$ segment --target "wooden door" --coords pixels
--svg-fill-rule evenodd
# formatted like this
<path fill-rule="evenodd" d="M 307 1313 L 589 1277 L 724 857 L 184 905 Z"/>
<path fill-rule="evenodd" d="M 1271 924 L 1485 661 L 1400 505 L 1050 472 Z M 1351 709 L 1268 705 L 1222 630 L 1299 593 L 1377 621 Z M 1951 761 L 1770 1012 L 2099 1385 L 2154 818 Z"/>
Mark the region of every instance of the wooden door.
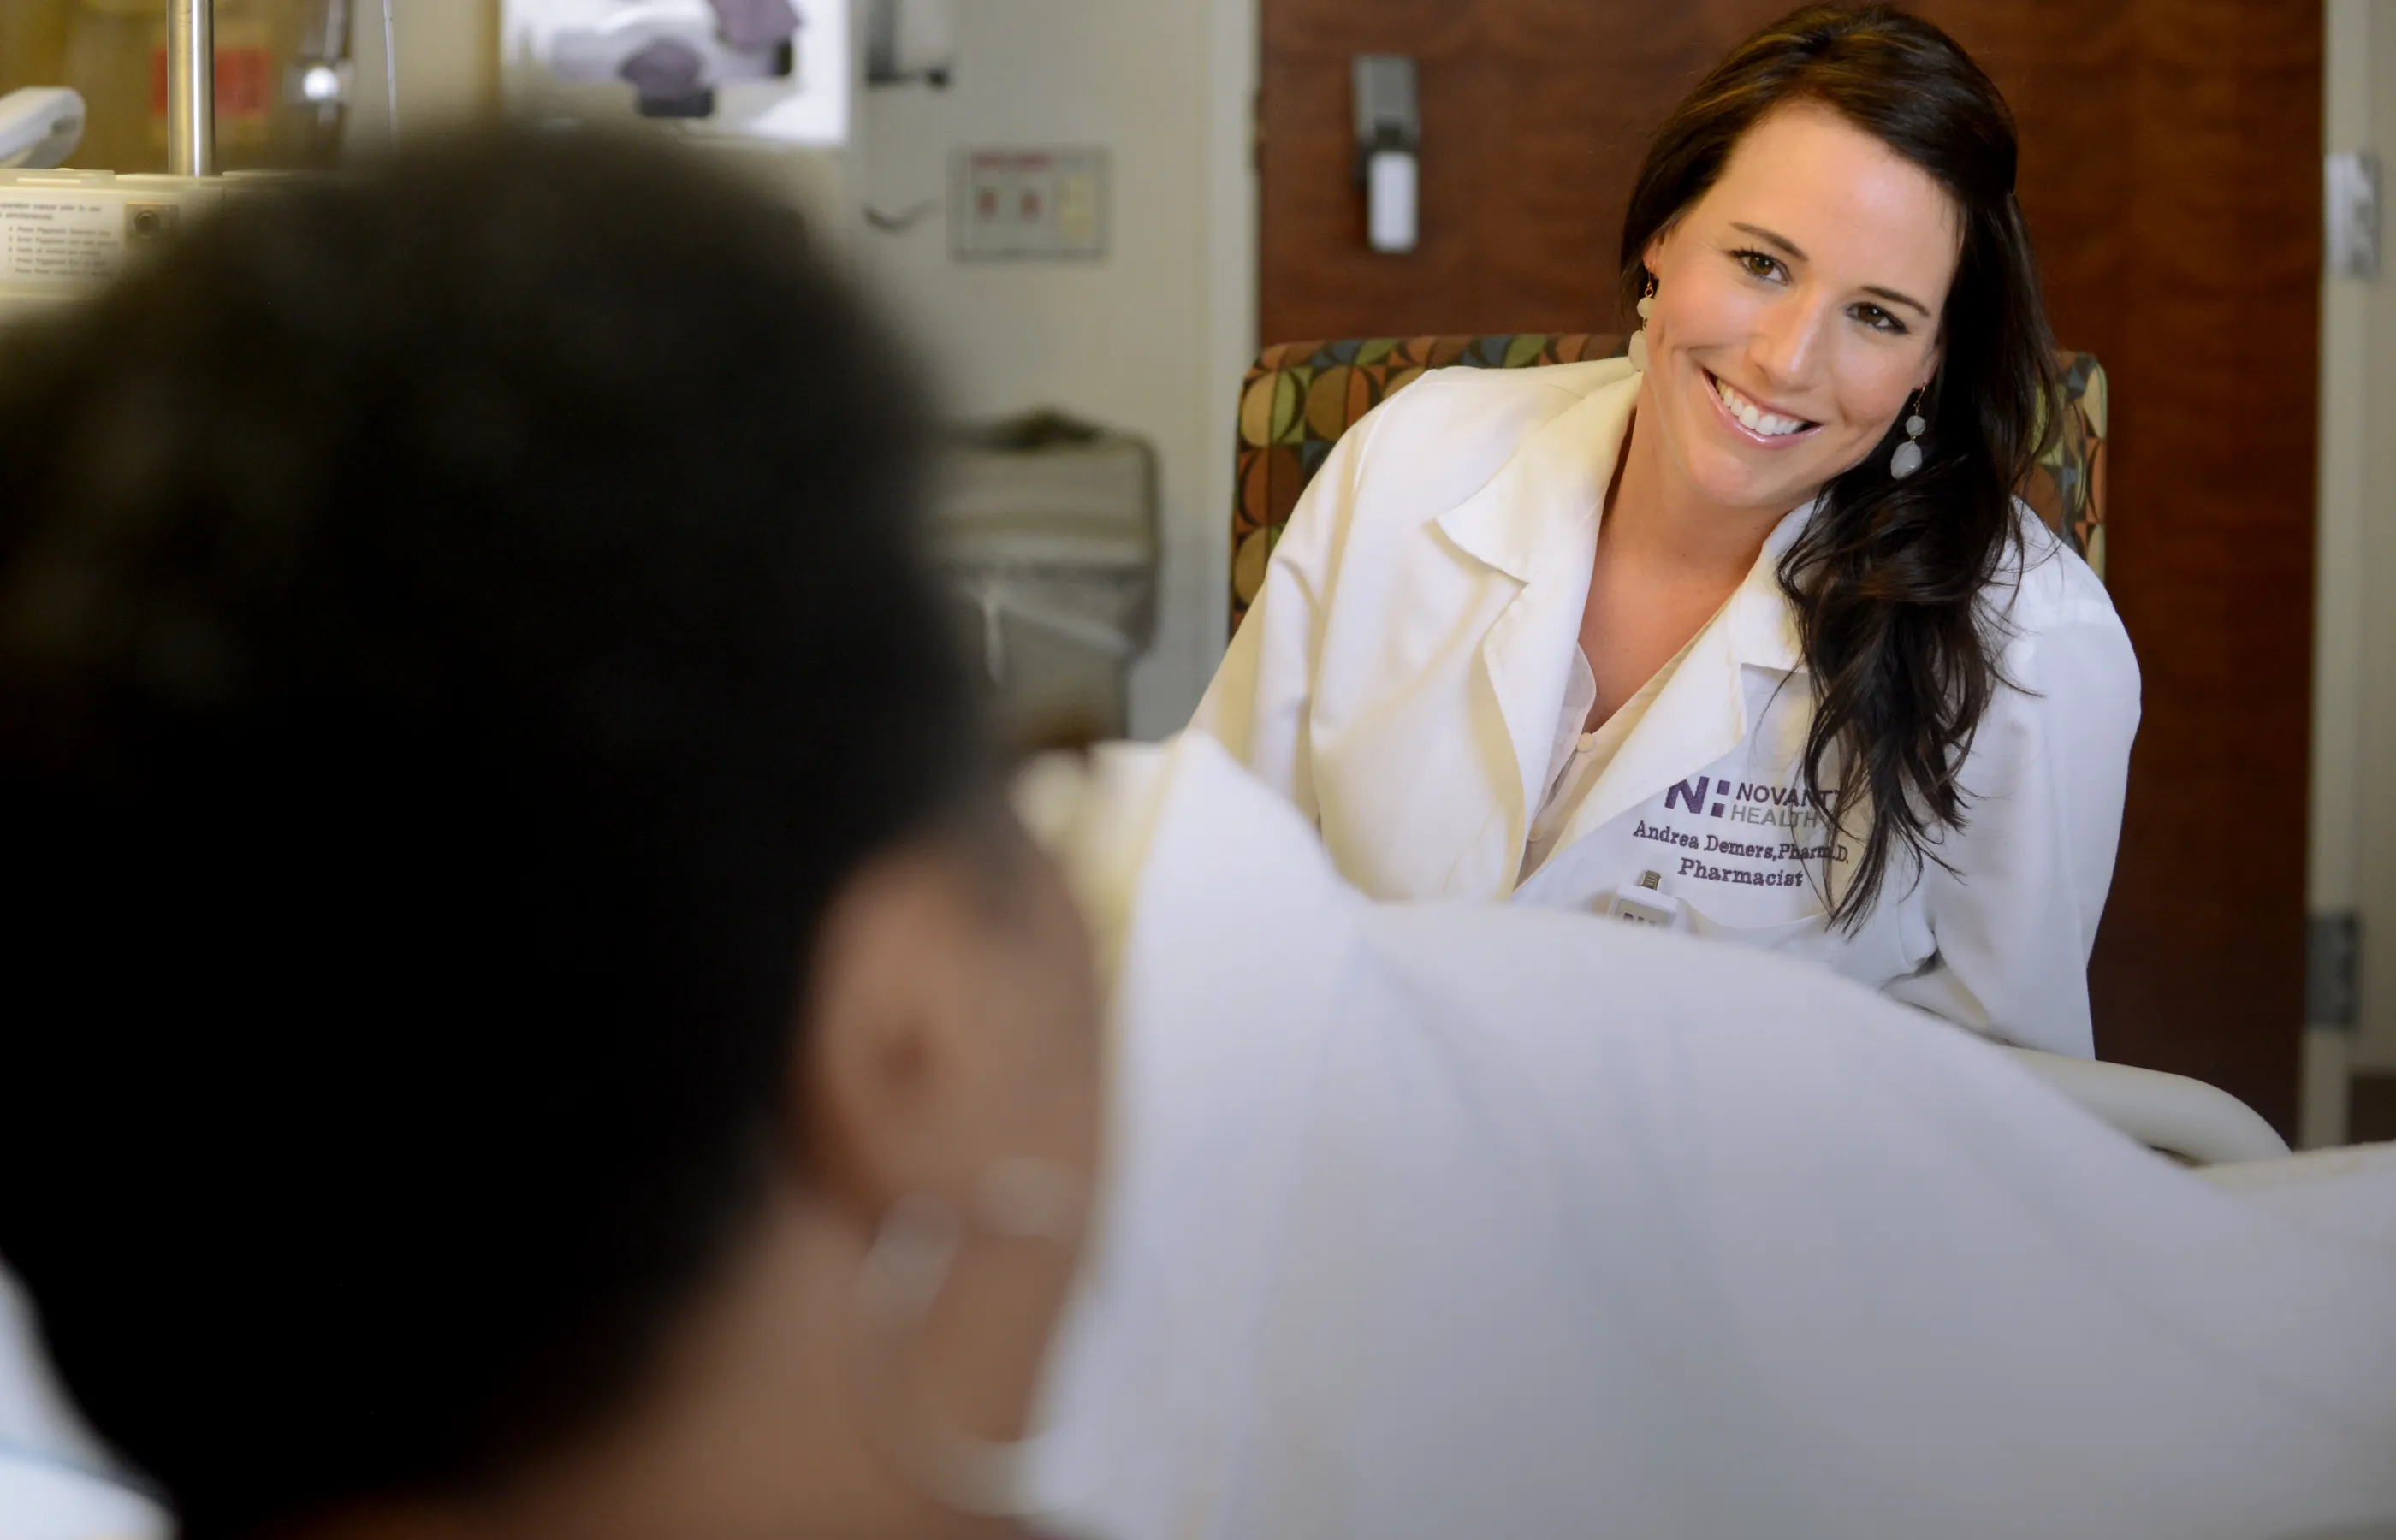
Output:
<path fill-rule="evenodd" d="M 2234 1092 L 2286 1132 L 2294 1130 L 2303 989 L 2323 68 L 2321 0 L 1923 0 L 1915 8 L 1950 30 L 2004 89 L 2022 130 L 2021 187 L 2059 340 L 2097 355 L 2110 375 L 2108 581 L 2139 655 L 2146 690 L 2119 865 L 2091 976 L 2102 1056 L 2192 1074 Z M 1620 219 L 1645 136 L 1684 91 L 1737 39 L 1789 8 L 1783 0 L 1260 0 L 1260 334 L 1266 341 L 1366 335 L 1624 328 L 1613 298 Z M 1421 246 L 1400 258 L 1367 251 L 1350 116 L 1349 60 L 1360 52 L 1409 54 L 1420 61 Z"/>

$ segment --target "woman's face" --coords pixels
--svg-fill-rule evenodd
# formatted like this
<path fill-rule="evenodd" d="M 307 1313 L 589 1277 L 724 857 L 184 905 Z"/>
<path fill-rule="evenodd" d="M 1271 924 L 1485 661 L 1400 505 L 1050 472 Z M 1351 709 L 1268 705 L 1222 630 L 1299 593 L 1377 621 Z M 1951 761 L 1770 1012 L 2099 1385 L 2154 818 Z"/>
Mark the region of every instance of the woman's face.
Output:
<path fill-rule="evenodd" d="M 1800 505 L 1872 450 L 1938 364 L 1938 324 L 1958 261 L 1961 222 L 1951 198 L 1932 177 L 1827 107 L 1804 102 L 1767 113 L 1737 143 L 1716 184 L 1649 244 L 1644 259 L 1658 286 L 1645 328 L 1649 360 L 1639 407 L 1639 431 L 1656 431 L 1665 475 L 1685 477 L 1688 490 L 1721 507 L 1779 512 Z"/>

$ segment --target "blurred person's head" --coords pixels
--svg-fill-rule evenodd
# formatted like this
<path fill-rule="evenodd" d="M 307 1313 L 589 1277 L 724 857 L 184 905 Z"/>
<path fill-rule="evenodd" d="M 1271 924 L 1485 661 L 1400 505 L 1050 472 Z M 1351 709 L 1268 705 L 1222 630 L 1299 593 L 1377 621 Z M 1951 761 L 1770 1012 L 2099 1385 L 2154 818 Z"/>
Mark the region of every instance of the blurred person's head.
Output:
<path fill-rule="evenodd" d="M 11 335 L 0 358 L 0 842 L 18 898 L 0 1097 L 0 1252 L 31 1285 L 51 1354 L 92 1423 L 181 1508 L 192 1539 L 349 1533 L 717 1537 L 938 1533 L 964 1520 L 922 1494 L 975 1438 L 1016 1435 L 1072 1266 L 1071 1204 L 1095 1162 L 1098 1037 L 1087 945 L 1058 882 L 1005 814 L 918 538 L 925 416 L 913 378 L 790 215 L 690 155 L 606 139 L 515 134 L 428 147 L 357 179 L 249 195 L 87 306 Z"/>

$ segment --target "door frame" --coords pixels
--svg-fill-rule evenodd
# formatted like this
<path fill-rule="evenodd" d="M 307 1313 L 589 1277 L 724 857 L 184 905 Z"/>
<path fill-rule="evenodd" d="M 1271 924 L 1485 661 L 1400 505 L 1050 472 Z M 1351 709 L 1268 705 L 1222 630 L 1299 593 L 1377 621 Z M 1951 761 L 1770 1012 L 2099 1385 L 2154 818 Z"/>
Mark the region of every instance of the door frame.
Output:
<path fill-rule="evenodd" d="M 1238 430 L 1238 386 L 1260 348 L 1258 330 L 1260 243 L 1258 159 L 1261 0 L 1204 0 L 1209 8 L 1208 113 L 1205 157 L 1210 226 L 1207 288 L 1205 443 L 1220 449 L 1208 463 L 1202 484 L 1203 505 L 1222 517 L 1216 554 L 1193 586 L 1214 650 L 1204 671 L 1210 677 L 1222 650 L 1227 646 L 1230 601 L 1229 523 L 1235 495 L 1234 453 Z"/>

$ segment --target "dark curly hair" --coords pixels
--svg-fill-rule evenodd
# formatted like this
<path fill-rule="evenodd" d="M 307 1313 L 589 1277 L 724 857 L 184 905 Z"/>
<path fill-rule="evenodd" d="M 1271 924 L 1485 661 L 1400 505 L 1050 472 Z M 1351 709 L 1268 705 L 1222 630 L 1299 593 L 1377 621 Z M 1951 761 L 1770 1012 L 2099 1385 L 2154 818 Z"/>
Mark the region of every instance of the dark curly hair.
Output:
<path fill-rule="evenodd" d="M 906 840 L 978 830 L 998 793 L 918 524 L 930 418 L 913 369 L 791 212 L 696 153 L 603 136 L 512 130 L 421 145 L 368 171 L 245 192 L 87 305 L 11 329 L 0 352 L 0 843 L 23 901 L 4 953 L 14 989 L 0 1089 L 0 1253 L 25 1277 L 62 1376 L 102 1436 L 168 1492 L 194 1540 L 259 1533 L 326 1503 L 485 1480 L 614 1412 L 762 1208 L 787 1125 L 811 945 L 827 904 L 862 863 Z"/>
<path fill-rule="evenodd" d="M 1771 111 L 1800 101 L 1824 104 L 1934 178 L 1956 203 L 1963 229 L 1959 263 L 1940 323 L 1944 356 L 1921 409 L 1929 421 L 1921 470 L 1900 482 L 1887 471 L 1899 429 L 1827 487 L 1823 503 L 1779 564 L 1779 580 L 1794 604 L 1817 704 L 1801 759 L 1816 803 L 1841 832 L 1870 809 L 1853 879 L 1831 905 L 1835 923 L 1859 925 L 1900 856 L 1935 861 L 1940 832 L 1965 825 L 1968 801 L 1958 778 L 1977 725 L 1999 685 L 1998 634 L 1980 597 L 2017 545 L 2013 493 L 2044 447 L 2057 366 L 2032 248 L 2015 191 L 2017 153 L 2014 120 L 1997 87 L 1959 46 L 1935 25 L 1887 6 L 1806 7 L 1753 33 L 1700 82 L 1654 136 L 1629 204 L 1619 252 L 1626 310 L 1644 288 L 1644 248 L 1714 184 L 1739 139 Z M 1844 760 L 1834 786 L 1824 785 L 1833 754 Z"/>

